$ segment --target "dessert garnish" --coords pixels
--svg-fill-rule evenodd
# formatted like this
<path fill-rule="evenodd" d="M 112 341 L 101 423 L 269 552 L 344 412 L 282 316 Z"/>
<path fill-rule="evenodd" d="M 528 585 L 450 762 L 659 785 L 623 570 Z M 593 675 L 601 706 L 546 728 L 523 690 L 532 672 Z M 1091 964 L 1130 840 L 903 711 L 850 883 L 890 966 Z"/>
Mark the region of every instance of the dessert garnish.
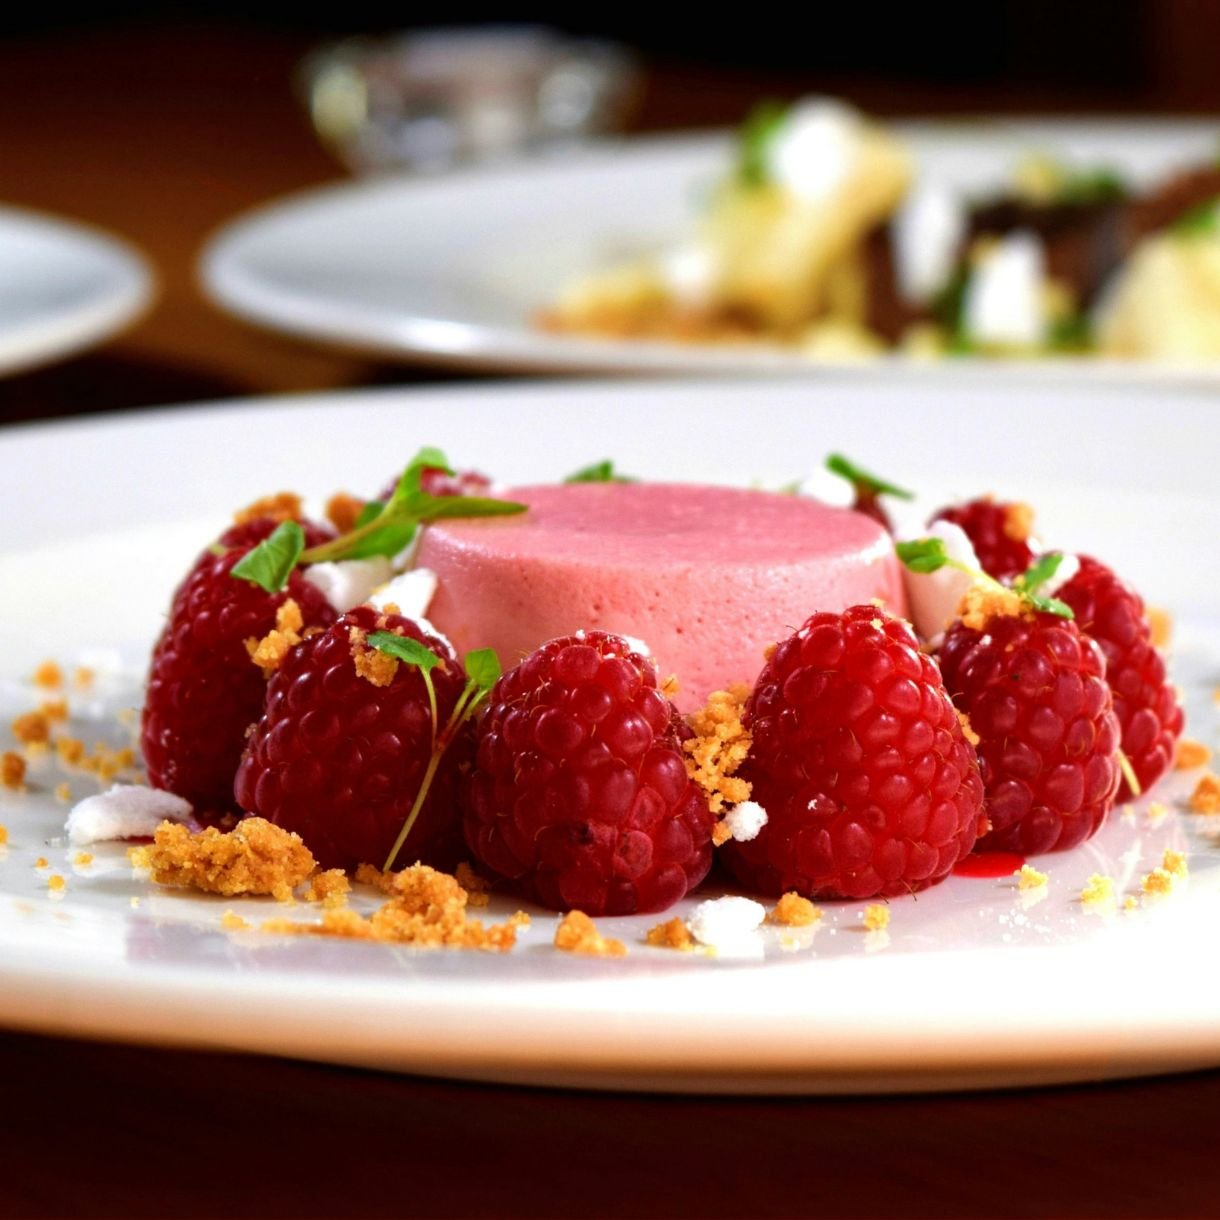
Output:
<path fill-rule="evenodd" d="M 908 501 L 914 499 L 914 493 L 881 478 L 863 469 L 841 454 L 833 453 L 826 458 L 825 467 L 829 472 L 847 480 L 853 489 L 855 510 L 873 518 L 892 532 L 892 524 L 880 501 L 882 494 Z"/>
<path fill-rule="evenodd" d="M 618 472 L 612 459 L 604 459 L 580 469 L 569 475 L 562 481 L 567 484 L 607 482 L 620 483 L 628 483 L 638 481 L 632 477 L 624 475 Z"/>

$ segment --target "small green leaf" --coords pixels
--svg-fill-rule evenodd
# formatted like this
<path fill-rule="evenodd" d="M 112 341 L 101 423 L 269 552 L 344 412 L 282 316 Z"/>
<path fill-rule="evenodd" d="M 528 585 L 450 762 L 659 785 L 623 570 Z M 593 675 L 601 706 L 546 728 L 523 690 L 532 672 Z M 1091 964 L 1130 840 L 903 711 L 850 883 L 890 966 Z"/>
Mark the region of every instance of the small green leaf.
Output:
<path fill-rule="evenodd" d="M 737 170 L 739 179 L 747 186 L 762 186 L 770 180 L 768 161 L 771 144 L 788 114 L 788 105 L 775 100 L 766 100 L 757 104 L 746 118 L 740 131 Z"/>
<path fill-rule="evenodd" d="M 444 519 L 518 515 L 528 510 L 528 504 L 498 499 L 467 496 L 453 496 L 435 497 L 427 496 L 427 503 L 419 503 L 417 516 L 420 521 L 427 522 Z"/>
<path fill-rule="evenodd" d="M 1113 169 L 1102 167 L 1093 169 L 1067 171 L 1053 197 L 1053 203 L 1062 205 L 1087 206 L 1120 201 L 1126 198 L 1128 189 L 1121 176 Z"/>
<path fill-rule="evenodd" d="M 379 651 L 419 668 L 426 673 L 441 663 L 441 658 L 424 644 L 412 638 L 398 635 L 391 632 L 380 631 L 371 633 L 367 637 L 367 643 Z"/>
<path fill-rule="evenodd" d="M 305 540 L 303 528 L 296 521 L 285 521 L 266 539 L 251 550 L 231 569 L 231 575 L 254 584 L 273 594 L 281 591 L 287 583 L 304 550 Z"/>
<path fill-rule="evenodd" d="M 1190 208 L 1172 223 L 1171 228 L 1172 232 L 1187 237 L 1201 237 L 1215 235 L 1220 229 L 1220 198 L 1213 198 Z"/>
<path fill-rule="evenodd" d="M 1026 572 L 1016 577 L 1013 586 L 1021 591 L 1032 594 L 1056 575 L 1065 557 L 1061 552 L 1049 552 L 1036 559 Z"/>
<path fill-rule="evenodd" d="M 425 446 L 418 451 L 405 468 L 391 497 L 389 507 L 410 499 L 421 491 L 423 472 L 427 469 L 439 469 L 450 476 L 455 473 L 443 451 L 435 447 Z"/>
<path fill-rule="evenodd" d="M 363 559 L 381 556 L 389 559 L 398 554 L 412 541 L 417 529 L 416 523 L 411 520 L 391 522 L 372 531 L 345 549 L 342 559 Z"/>
<path fill-rule="evenodd" d="M 619 474 L 615 471 L 613 460 L 606 459 L 582 468 L 563 479 L 564 484 L 587 483 L 629 483 L 637 481 L 630 477 Z"/>
<path fill-rule="evenodd" d="M 475 650 L 466 655 L 464 663 L 469 680 L 478 691 L 489 691 L 501 675 L 501 666 L 495 650 L 489 648 Z"/>
<path fill-rule="evenodd" d="M 1075 615 L 1071 607 L 1059 599 L 1051 597 L 1042 597 L 1026 593 L 1025 598 L 1037 611 L 1051 614 L 1066 619 L 1074 619 Z"/>
<path fill-rule="evenodd" d="M 913 572 L 925 574 L 937 571 L 951 562 L 942 540 L 935 538 L 926 538 L 918 540 L 896 543 L 896 552 L 901 562 Z"/>
<path fill-rule="evenodd" d="M 832 473 L 844 478 L 857 488 L 862 487 L 875 495 L 884 494 L 891 495 L 906 500 L 914 500 L 914 493 L 882 479 L 866 471 L 839 453 L 833 453 L 826 458 L 825 468 Z"/>

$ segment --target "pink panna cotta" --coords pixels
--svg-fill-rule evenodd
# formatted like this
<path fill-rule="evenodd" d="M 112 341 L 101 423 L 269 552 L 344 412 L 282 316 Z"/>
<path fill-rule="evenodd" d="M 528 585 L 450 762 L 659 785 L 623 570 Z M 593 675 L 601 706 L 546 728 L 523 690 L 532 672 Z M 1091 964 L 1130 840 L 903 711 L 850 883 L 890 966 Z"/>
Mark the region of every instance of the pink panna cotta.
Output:
<path fill-rule="evenodd" d="M 893 614 L 907 613 L 902 576 L 889 535 L 871 518 L 805 497 L 715 486 L 645 483 L 592 483 L 521 487 L 504 494 L 529 505 L 529 512 L 514 517 L 440 521 L 425 528 L 416 563 L 437 573 L 439 585 L 427 617 L 463 654 L 481 646 L 495 648 L 506 670 L 547 640 L 587 628 L 627 635 L 648 644 L 662 678 L 674 673 L 679 681 L 678 707 L 685 712 L 700 706 L 711 691 L 754 680 L 764 663 L 764 648 L 790 634 L 817 610 L 837 611 L 877 598 Z"/>

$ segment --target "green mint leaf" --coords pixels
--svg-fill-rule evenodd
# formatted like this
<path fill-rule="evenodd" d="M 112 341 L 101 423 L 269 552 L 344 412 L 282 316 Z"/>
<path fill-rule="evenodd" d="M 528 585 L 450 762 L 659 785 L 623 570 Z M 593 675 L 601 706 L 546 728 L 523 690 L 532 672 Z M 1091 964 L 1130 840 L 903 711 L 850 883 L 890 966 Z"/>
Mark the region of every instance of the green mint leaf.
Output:
<path fill-rule="evenodd" d="M 385 525 L 373 530 L 344 549 L 342 559 L 363 559 L 381 556 L 391 558 L 400 553 L 412 540 L 417 530 L 417 524 L 412 520 L 390 520 Z"/>
<path fill-rule="evenodd" d="M 1055 194 L 1053 203 L 1077 206 L 1087 206 L 1120 201 L 1126 198 L 1128 192 L 1127 187 L 1121 176 L 1112 169 L 1104 167 L 1095 169 L 1068 171 Z"/>
<path fill-rule="evenodd" d="M 367 637 L 367 643 L 375 649 L 421 669 L 425 674 L 441 663 L 441 658 L 425 645 L 415 639 L 384 631 L 370 633 Z"/>
<path fill-rule="evenodd" d="M 490 648 L 471 651 L 465 658 L 464 664 L 469 680 L 479 692 L 489 691 L 501 675 L 501 666 L 495 650 Z"/>
<path fill-rule="evenodd" d="M 373 500 L 366 503 L 358 515 L 353 526 L 353 530 L 367 525 L 377 518 L 385 509 L 385 502 Z"/>
<path fill-rule="evenodd" d="M 285 521 L 279 525 L 271 535 L 246 554 L 231 570 L 231 575 L 254 584 L 273 594 L 281 591 L 287 583 L 304 550 L 305 540 L 303 528 L 296 521 Z"/>
<path fill-rule="evenodd" d="M 936 571 L 950 563 L 943 540 L 935 538 L 926 538 L 918 540 L 896 543 L 896 552 L 901 562 L 913 572 L 925 574 Z"/>
<path fill-rule="evenodd" d="M 1051 597 L 1041 597 L 1033 595 L 1026 595 L 1026 599 L 1036 610 L 1066 619 L 1074 619 L 1074 612 L 1071 607 L 1059 599 Z"/>
<path fill-rule="evenodd" d="M 787 116 L 788 105 L 774 100 L 767 100 L 756 105 L 743 123 L 739 137 L 737 173 L 741 182 L 748 186 L 762 186 L 771 179 L 768 163 L 771 144 Z"/>
<path fill-rule="evenodd" d="M 443 451 L 435 447 L 427 446 L 420 449 L 404 470 L 389 502 L 392 506 L 421 492 L 422 474 L 427 469 L 437 468 L 450 475 L 455 473 Z"/>
<path fill-rule="evenodd" d="M 562 481 L 566 484 L 585 483 L 627 483 L 636 482 L 633 478 L 615 472 L 613 460 L 606 459 L 582 468 L 567 477 Z"/>
<path fill-rule="evenodd" d="M 1220 196 L 1199 204 L 1189 209 L 1174 221 L 1170 227 L 1173 233 L 1189 237 L 1214 236 L 1220 229 Z"/>
<path fill-rule="evenodd" d="M 504 500 L 467 496 L 453 496 L 435 497 L 421 491 L 408 505 L 411 516 L 422 523 L 444 519 L 515 515 L 525 512 L 528 508 L 527 504 Z"/>
<path fill-rule="evenodd" d="M 1056 575 L 1065 557 L 1061 552 L 1048 552 L 1037 559 L 1026 571 L 1015 579 L 1014 586 L 1020 591 L 1032 594 Z"/>
<path fill-rule="evenodd" d="M 855 487 L 862 487 L 875 495 L 884 494 L 892 495 L 905 500 L 914 500 L 914 493 L 882 479 L 856 465 L 839 453 L 833 453 L 826 458 L 825 467 L 830 472 L 846 479 Z"/>

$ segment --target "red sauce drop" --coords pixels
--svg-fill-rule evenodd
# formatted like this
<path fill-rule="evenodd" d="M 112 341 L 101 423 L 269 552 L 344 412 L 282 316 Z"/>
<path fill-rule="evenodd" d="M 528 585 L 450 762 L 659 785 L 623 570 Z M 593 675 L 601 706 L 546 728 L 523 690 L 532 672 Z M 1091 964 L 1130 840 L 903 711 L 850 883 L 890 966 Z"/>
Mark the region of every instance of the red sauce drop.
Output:
<path fill-rule="evenodd" d="M 1019 870 L 1026 862 L 1025 857 L 1015 852 L 999 851 L 985 851 L 967 856 L 956 864 L 952 870 L 955 875 L 983 878 L 997 878 L 1011 875 Z"/>

